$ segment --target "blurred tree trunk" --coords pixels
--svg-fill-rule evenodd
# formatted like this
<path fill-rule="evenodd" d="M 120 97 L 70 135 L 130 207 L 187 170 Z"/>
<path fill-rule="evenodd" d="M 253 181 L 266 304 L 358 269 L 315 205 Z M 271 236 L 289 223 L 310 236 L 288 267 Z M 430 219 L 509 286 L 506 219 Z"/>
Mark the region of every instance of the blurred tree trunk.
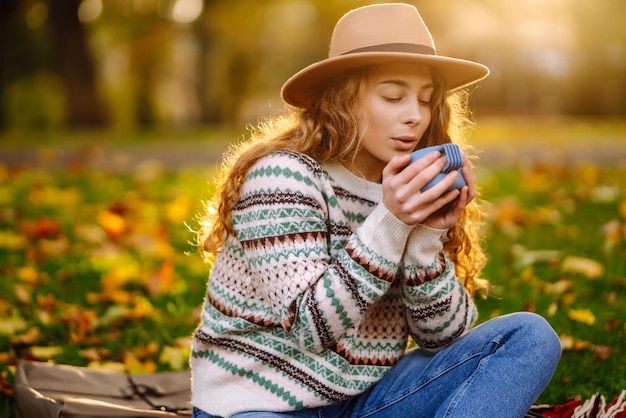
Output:
<path fill-rule="evenodd" d="M 14 67 L 10 65 L 10 58 L 8 51 L 9 36 L 12 28 L 10 22 L 16 10 L 20 0 L 1 0 L 0 3 L 0 100 L 4 99 L 4 95 L 7 87 L 13 75 L 11 70 Z M 5 127 L 6 121 L 4 117 L 4 109 L 0 108 L 0 129 Z"/>
<path fill-rule="evenodd" d="M 201 18 L 196 21 L 193 28 L 200 50 L 198 86 L 198 102 L 200 106 L 200 119 L 202 124 L 214 124 L 223 122 L 222 105 L 224 82 L 224 77 L 220 69 L 220 64 L 217 57 L 223 59 L 224 55 L 217 44 L 219 31 L 216 27 L 219 22 L 212 16 L 214 8 L 218 7 L 224 0 L 205 0 L 205 5 Z"/>
<path fill-rule="evenodd" d="M 197 98 L 199 105 L 199 122 L 202 124 L 208 124 L 220 122 L 219 113 L 209 97 L 211 72 L 210 71 L 209 62 L 211 55 L 211 40 L 212 36 L 203 19 L 198 19 L 193 26 L 194 35 L 198 44 L 200 52 L 199 64 L 197 69 L 198 73 L 198 85 L 196 90 Z"/>
<path fill-rule="evenodd" d="M 58 70 L 66 92 L 67 108 L 67 125 L 72 127 L 85 126 L 97 127 L 107 125 L 107 116 L 102 102 L 99 97 L 93 64 L 87 49 L 85 31 L 78 19 L 78 8 L 81 0 L 48 0 L 50 24 L 53 41 L 54 55 L 57 60 Z"/>

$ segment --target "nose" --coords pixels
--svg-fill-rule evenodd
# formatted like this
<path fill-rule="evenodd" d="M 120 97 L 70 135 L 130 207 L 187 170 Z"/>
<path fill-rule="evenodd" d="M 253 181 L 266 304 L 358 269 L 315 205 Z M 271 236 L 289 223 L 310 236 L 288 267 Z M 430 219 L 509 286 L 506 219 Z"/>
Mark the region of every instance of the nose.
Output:
<path fill-rule="evenodd" d="M 421 107 L 418 99 L 408 101 L 403 116 L 403 122 L 407 124 L 416 124 L 422 121 L 423 117 Z"/>

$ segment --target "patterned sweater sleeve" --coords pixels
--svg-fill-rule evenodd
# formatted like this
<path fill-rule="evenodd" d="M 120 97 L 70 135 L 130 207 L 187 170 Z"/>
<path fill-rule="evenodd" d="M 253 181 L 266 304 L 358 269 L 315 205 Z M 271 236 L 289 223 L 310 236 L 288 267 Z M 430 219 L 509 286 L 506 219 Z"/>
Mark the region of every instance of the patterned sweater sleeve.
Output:
<path fill-rule="evenodd" d="M 276 320 L 298 344 L 311 351 L 317 352 L 335 347 L 338 339 L 350 329 L 357 328 L 368 307 L 386 293 L 397 274 L 410 229 L 392 215 L 380 204 L 346 242 L 345 247 L 332 257 L 329 246 L 329 215 L 336 203 L 329 197 L 332 193 L 321 167 L 307 157 L 293 153 L 279 153 L 261 159 L 249 172 L 242 187 L 241 197 L 233 212 L 233 225 L 253 275 L 253 279 L 262 290 Z"/>
<path fill-rule="evenodd" d="M 478 315 L 471 297 L 455 274 L 454 266 L 443 251 L 442 237 L 445 231 L 419 225 L 411 232 L 404 256 L 404 280 L 403 295 L 407 311 L 409 328 L 412 336 L 422 349 L 435 352 L 448 345 L 469 330 Z"/>

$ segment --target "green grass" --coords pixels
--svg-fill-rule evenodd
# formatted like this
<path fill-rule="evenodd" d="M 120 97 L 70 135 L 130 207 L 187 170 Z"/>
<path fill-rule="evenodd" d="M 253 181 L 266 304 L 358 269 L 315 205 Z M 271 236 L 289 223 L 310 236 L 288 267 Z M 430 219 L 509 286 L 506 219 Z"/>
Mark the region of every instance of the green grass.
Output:
<path fill-rule="evenodd" d="M 139 164 L 134 171 L 123 174 L 77 166 L 54 172 L 33 168 L 9 169 L 0 165 L 0 367 L 0 416 L 11 416 L 13 401 L 10 394 L 15 362 L 22 358 L 85 366 L 126 367 L 138 372 L 185 368 L 189 337 L 198 319 L 208 268 L 193 251 L 192 235 L 185 223 L 195 226 L 194 215 L 211 192 L 209 185 L 215 168 L 164 170 L 157 165 Z M 532 310 L 546 317 L 567 345 L 555 376 L 539 401 L 554 404 L 578 395 L 586 398 L 599 391 L 611 399 L 626 387 L 625 367 L 626 311 L 622 298 L 626 288 L 626 165 L 563 164 L 545 163 L 526 166 L 484 167 L 477 170 L 488 220 L 483 229 L 490 261 L 484 273 L 493 285 L 487 297 L 478 299 L 481 320 L 519 310 Z M 483 135 L 474 139 L 478 147 L 487 146 L 497 137 L 512 138 L 520 145 L 518 126 L 488 122 Z M 549 123 L 538 136 L 553 134 L 559 146 L 564 146 L 571 124 L 558 129 Z M 607 129 L 604 124 L 595 132 L 605 143 L 622 134 L 624 125 L 620 122 Z M 594 129 L 587 127 L 584 135 L 594 136 Z"/>
<path fill-rule="evenodd" d="M 492 202 L 487 209 L 490 221 L 486 226 L 486 243 L 490 260 L 485 272 L 493 287 L 488 298 L 478 300 L 482 320 L 495 315 L 521 310 L 531 310 L 545 316 L 566 343 L 574 339 L 574 347 L 565 350 L 552 382 L 540 400 L 549 403 L 557 403 L 577 395 L 587 398 L 598 391 L 611 399 L 626 388 L 626 366 L 623 361 L 626 356 L 626 311 L 622 296 L 626 289 L 626 167 L 601 167 L 587 164 L 565 167 L 557 165 L 520 169 L 483 170 L 479 175 L 484 189 L 484 197 Z M 572 310 L 585 313 L 583 320 L 593 314 L 595 322 L 590 324 L 570 318 Z M 578 260 L 577 264 L 570 268 L 572 260 Z"/>

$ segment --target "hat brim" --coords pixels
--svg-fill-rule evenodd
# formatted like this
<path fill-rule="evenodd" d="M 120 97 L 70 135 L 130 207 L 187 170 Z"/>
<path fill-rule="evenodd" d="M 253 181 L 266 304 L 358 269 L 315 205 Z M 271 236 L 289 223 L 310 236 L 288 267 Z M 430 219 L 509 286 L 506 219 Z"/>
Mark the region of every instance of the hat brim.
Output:
<path fill-rule="evenodd" d="M 328 80 L 333 77 L 354 69 L 379 64 L 398 62 L 404 62 L 427 65 L 437 70 L 446 82 L 449 91 L 458 90 L 487 77 L 490 69 L 483 65 L 472 61 L 435 55 L 427 55 L 390 52 L 362 52 L 364 53 L 342 55 L 314 63 L 299 71 L 286 81 L 281 90 L 282 97 L 285 102 L 297 107 L 307 107 Z"/>

